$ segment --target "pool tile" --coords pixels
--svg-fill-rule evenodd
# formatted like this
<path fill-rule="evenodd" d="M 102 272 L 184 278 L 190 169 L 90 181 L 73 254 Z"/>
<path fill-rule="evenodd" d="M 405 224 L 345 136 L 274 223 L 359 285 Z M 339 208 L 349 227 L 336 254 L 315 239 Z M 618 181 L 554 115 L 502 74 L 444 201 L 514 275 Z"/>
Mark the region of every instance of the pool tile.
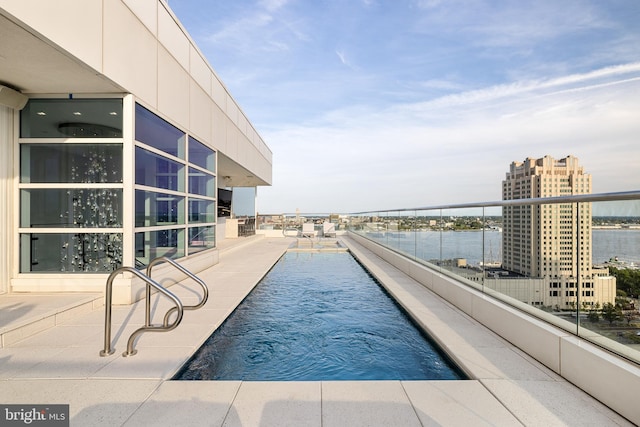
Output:
<path fill-rule="evenodd" d="M 594 426 L 631 426 L 632 424 L 597 401 L 593 399 L 581 390 L 564 381 L 536 381 L 494 380 L 482 380 L 483 385 L 525 425 L 551 426 L 555 425 Z"/>
<path fill-rule="evenodd" d="M 223 425 L 227 427 L 255 426 L 268 427 L 296 427 L 303 426 L 308 427 L 321 426 L 321 383 L 317 382 L 243 382 L 233 403 L 226 420 Z"/>
<path fill-rule="evenodd" d="M 241 381 L 166 381 L 151 395 L 124 425 L 129 426 L 160 426 L 160 425 L 185 427 L 190 426 L 222 426 L 240 386 Z"/>
<path fill-rule="evenodd" d="M 97 347 L 70 347 L 68 348 L 59 348 L 60 351 L 51 357 L 27 369 L 22 370 L 14 375 L 14 378 L 51 379 L 55 378 L 82 379 L 90 377 L 115 359 L 115 355 L 107 358 L 99 357 Z"/>
<path fill-rule="evenodd" d="M 478 381 L 402 381 L 403 386 L 421 421 L 424 426 L 434 425 L 465 426 L 521 426 L 520 422 Z"/>
<path fill-rule="evenodd" d="M 158 386 L 160 382 L 155 380 L 66 380 L 56 379 L 54 380 L 19 380 L 1 381 L 0 386 L 0 401 L 6 404 L 36 403 L 41 404 L 68 404 L 72 426 L 89 426 L 93 427 L 122 425 L 137 409 L 140 405 Z"/>
<path fill-rule="evenodd" d="M 401 426 L 405 427 L 416 426 L 421 426 L 420 421 L 403 388 L 400 381 L 331 381 L 322 383 L 322 427 L 360 426 Z"/>

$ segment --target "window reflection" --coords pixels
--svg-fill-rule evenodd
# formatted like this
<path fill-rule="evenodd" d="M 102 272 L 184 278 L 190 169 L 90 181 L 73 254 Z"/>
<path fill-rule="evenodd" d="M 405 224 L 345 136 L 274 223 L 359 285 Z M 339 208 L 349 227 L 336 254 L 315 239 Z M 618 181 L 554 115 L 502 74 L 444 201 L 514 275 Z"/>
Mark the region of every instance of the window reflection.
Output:
<path fill-rule="evenodd" d="M 189 228 L 189 253 L 191 254 L 215 247 L 215 227 L 211 226 L 205 227 L 195 227 Z"/>
<path fill-rule="evenodd" d="M 135 205 L 135 227 L 163 225 L 184 224 L 184 197 L 171 194 L 159 193 L 140 190 L 136 190 L 135 195 L 136 200 Z"/>
<path fill-rule="evenodd" d="M 189 193 L 203 195 L 201 196 L 215 197 L 215 177 L 199 170 L 194 168 L 189 168 Z"/>
<path fill-rule="evenodd" d="M 185 133 L 159 117 L 140 105 L 136 103 L 135 112 L 135 139 L 138 141 L 176 157 L 184 158 L 185 144 Z"/>
<path fill-rule="evenodd" d="M 185 256 L 184 239 L 184 229 L 169 229 L 155 231 L 139 232 L 135 234 L 135 242 L 136 264 L 139 266 L 148 264 L 153 259 L 157 257 L 164 256 L 171 258 L 179 258 Z"/>
<path fill-rule="evenodd" d="M 189 198 L 189 223 L 200 223 L 215 222 L 215 202 L 210 200 L 203 200 L 199 199 Z"/>
<path fill-rule="evenodd" d="M 136 147 L 135 174 L 137 184 L 177 191 L 184 191 L 184 167 L 181 163 L 175 162 L 164 157 L 150 152 L 139 147 Z"/>
<path fill-rule="evenodd" d="M 189 162 L 201 167 L 210 171 L 215 172 L 215 151 L 201 143 L 190 136 L 189 141 Z"/>

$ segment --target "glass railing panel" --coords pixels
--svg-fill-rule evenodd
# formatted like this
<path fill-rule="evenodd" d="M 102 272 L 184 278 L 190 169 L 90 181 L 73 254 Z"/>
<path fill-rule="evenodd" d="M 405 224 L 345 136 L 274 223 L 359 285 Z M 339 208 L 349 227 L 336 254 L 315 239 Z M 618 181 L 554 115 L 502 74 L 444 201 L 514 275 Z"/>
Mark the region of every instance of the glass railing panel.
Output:
<path fill-rule="evenodd" d="M 397 251 L 409 256 L 412 256 L 406 250 L 404 243 L 402 239 L 406 237 L 405 231 L 402 225 L 403 219 L 398 212 L 389 212 L 385 214 L 386 231 L 385 236 L 387 245 Z"/>
<path fill-rule="evenodd" d="M 590 234 L 585 237 L 582 244 L 590 253 L 590 259 L 577 296 L 577 305 L 579 327 L 578 334 L 584 338 L 611 349 L 631 359 L 640 362 L 640 219 L 640 199 L 627 201 L 603 202 L 591 202 L 591 221 Z M 586 213 L 588 206 L 581 209 Z"/>
<path fill-rule="evenodd" d="M 444 271 L 468 282 L 481 285 L 483 277 L 483 256 L 484 224 L 481 208 L 472 208 L 470 209 L 445 209 L 441 211 L 441 217 L 439 223 L 439 252 L 436 259 L 427 260 L 435 263 Z"/>
<path fill-rule="evenodd" d="M 403 223 L 403 245 L 406 253 L 410 254 L 410 258 L 415 260 L 417 257 L 417 248 L 418 246 L 417 241 L 419 229 L 419 225 L 417 213 L 416 211 L 410 211 L 405 213 Z"/>
<path fill-rule="evenodd" d="M 421 210 L 416 212 L 416 223 L 415 244 L 415 259 L 423 263 L 428 262 L 432 268 L 438 265 L 440 258 L 441 219 L 439 210 Z"/>
<path fill-rule="evenodd" d="M 411 211 L 406 210 L 357 214 L 349 218 L 349 229 L 422 263 L 564 330 L 640 363 L 640 199 L 635 192 L 561 197 L 560 198 L 540 199 L 498 202 Z"/>

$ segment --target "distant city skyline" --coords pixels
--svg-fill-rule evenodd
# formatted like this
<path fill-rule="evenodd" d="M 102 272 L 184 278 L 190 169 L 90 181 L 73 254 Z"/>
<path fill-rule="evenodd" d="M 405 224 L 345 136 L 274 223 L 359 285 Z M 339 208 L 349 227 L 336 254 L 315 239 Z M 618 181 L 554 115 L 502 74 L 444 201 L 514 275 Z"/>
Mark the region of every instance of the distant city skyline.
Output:
<path fill-rule="evenodd" d="M 247 1 L 172 0 L 169 4 L 273 152 L 273 187 L 258 187 L 258 212 L 348 212 L 480 201 L 499 200 L 505 164 L 531 157 L 575 155 L 594 178 L 593 192 L 640 190 L 640 174 L 632 173 L 640 156 L 640 26 L 640 3 L 586 0 L 543 1 L 526 4 L 513 0 L 474 3 L 436 0 L 317 2 L 279 0 Z"/>

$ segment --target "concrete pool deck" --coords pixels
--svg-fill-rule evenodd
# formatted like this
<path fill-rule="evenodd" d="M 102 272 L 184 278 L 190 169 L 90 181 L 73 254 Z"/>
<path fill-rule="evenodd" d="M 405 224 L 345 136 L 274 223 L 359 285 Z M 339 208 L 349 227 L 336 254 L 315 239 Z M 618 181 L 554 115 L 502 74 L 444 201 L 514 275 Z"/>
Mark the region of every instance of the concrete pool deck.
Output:
<path fill-rule="evenodd" d="M 257 237 L 222 243 L 219 264 L 198 274 L 210 287 L 210 299 L 199 311 L 186 311 L 181 325 L 171 332 L 142 334 L 136 345 L 137 355 L 122 357 L 129 334 L 144 323 L 144 301 L 128 306 L 113 306 L 112 345 L 117 351 L 109 357 L 98 356 L 104 341 L 104 308 L 101 295 L 0 295 L 0 333 L 3 339 L 0 351 L 0 404 L 70 404 L 71 426 L 97 425 L 326 426 L 497 425 L 501 426 L 612 425 L 634 425 L 560 377 L 347 237 L 341 238 L 370 270 L 408 304 L 414 306 L 421 322 L 426 322 L 474 379 L 466 381 L 364 381 L 278 382 L 207 381 L 168 381 L 171 377 L 259 281 L 295 239 Z M 196 303 L 198 287 L 185 282 L 169 288 L 187 303 Z M 155 322 L 159 319 L 167 306 L 163 300 L 154 300 Z"/>

